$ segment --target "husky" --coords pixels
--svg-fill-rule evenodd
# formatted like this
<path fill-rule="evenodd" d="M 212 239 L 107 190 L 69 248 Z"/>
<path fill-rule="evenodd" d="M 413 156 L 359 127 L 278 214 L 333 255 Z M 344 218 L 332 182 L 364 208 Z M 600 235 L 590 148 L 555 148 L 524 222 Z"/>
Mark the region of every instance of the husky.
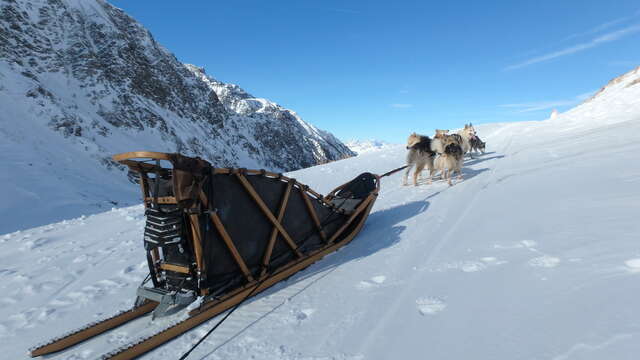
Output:
<path fill-rule="evenodd" d="M 444 153 L 444 139 L 448 137 L 449 130 L 436 129 L 435 132 L 434 139 L 432 139 L 431 144 L 431 150 L 437 154 L 441 154 Z"/>
<path fill-rule="evenodd" d="M 477 135 L 470 139 L 471 151 L 478 152 L 482 152 L 483 155 L 485 152 L 486 143 L 484 142 L 483 142 Z"/>
<path fill-rule="evenodd" d="M 434 170 L 441 170 L 442 178 L 447 180 L 449 185 L 452 186 L 451 176 L 454 171 L 458 173 L 458 180 L 462 179 L 461 171 L 463 159 L 463 151 L 461 147 L 453 138 L 445 139 L 445 151 L 437 157 L 434 162 Z"/>
<path fill-rule="evenodd" d="M 434 137 L 435 138 L 440 138 L 440 139 L 448 135 L 449 131 L 449 130 L 436 129 L 435 131 L 436 133 Z"/>
<path fill-rule="evenodd" d="M 460 141 L 459 143 L 462 149 L 464 155 L 468 153 L 471 158 L 473 158 L 471 151 L 471 146 L 470 142 L 471 138 L 475 137 L 476 135 L 475 129 L 471 123 L 465 124 L 464 128 L 453 135 L 458 135 Z"/>
<path fill-rule="evenodd" d="M 435 173 L 434 166 L 434 161 L 435 153 L 431 148 L 432 139 L 427 136 L 419 135 L 414 132 L 408 138 L 406 149 L 409 150 L 406 159 L 407 167 L 403 179 L 403 185 L 407 185 L 407 180 L 410 170 L 415 166 L 413 177 L 413 183 L 416 187 L 418 185 L 417 180 L 422 171 L 426 167 L 429 171 L 429 178 L 428 182 L 430 185 L 433 174 Z"/>

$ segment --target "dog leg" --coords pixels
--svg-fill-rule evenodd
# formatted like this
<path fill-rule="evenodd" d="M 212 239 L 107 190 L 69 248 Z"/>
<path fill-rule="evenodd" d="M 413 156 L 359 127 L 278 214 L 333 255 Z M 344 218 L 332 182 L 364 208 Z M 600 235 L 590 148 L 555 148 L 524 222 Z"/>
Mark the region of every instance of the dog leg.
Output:
<path fill-rule="evenodd" d="M 412 167 L 411 163 L 410 165 L 408 165 L 405 172 L 403 177 L 402 184 L 403 186 L 407 186 L 408 185 L 407 181 L 408 179 L 408 175 Z"/>
<path fill-rule="evenodd" d="M 422 172 L 424 168 L 425 164 L 423 163 L 418 163 L 416 166 L 416 168 L 414 174 L 414 186 L 418 186 L 418 181 L 417 183 L 418 177 Z"/>

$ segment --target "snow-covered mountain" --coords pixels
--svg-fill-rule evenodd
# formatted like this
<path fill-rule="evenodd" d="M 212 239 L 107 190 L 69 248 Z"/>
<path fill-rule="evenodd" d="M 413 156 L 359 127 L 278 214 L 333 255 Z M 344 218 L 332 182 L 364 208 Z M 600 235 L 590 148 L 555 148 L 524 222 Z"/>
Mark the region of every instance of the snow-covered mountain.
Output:
<path fill-rule="evenodd" d="M 607 97 L 611 97 L 616 98 L 624 96 L 628 96 L 632 93 L 626 92 L 626 94 L 624 89 L 634 86 L 637 88 L 637 85 L 640 84 L 640 65 L 634 69 L 626 73 L 611 80 L 603 87 L 596 93 L 590 98 L 585 101 L 587 103 L 600 98 Z"/>
<path fill-rule="evenodd" d="M 175 56 L 158 44 L 145 28 L 122 11 L 101 0 L 1 0 L 0 9 L 0 176 L 5 194 L 0 210 L 0 233 L 43 223 L 136 201 L 125 176 L 109 157 L 115 153 L 137 150 L 176 152 L 203 157 L 217 166 L 237 166 L 289 171 L 355 155 L 332 135 L 305 122 L 296 113 L 267 100 L 254 97 L 235 85 L 225 84 L 205 76 L 204 71 L 178 61 Z"/>
<path fill-rule="evenodd" d="M 640 190 L 640 168 L 636 163 L 640 146 L 640 84 L 609 87 L 603 94 L 551 120 L 477 125 L 478 134 L 487 142 L 487 153 L 464 162 L 464 179 L 451 187 L 439 179 L 431 185 L 401 186 L 401 173 L 383 179 L 380 194 L 361 234 L 345 247 L 247 302 L 189 356 L 195 359 L 425 359 L 554 359 L 636 359 L 640 351 L 640 308 L 638 304 L 640 273 Z M 4 358 L 27 359 L 26 349 L 35 343 L 131 306 L 137 286 L 147 273 L 142 241 L 144 218 L 142 206 L 138 205 L 0 236 L 0 339 Z M 364 171 L 382 173 L 403 164 L 406 151 L 402 145 L 288 174 L 323 193 Z M 61 353 L 52 355 L 49 359 L 93 359 L 112 349 L 166 327 L 174 318 L 151 320 L 148 316 Z M 144 359 L 174 359 L 180 356 L 217 322 L 216 318 L 147 355 Z"/>
<path fill-rule="evenodd" d="M 380 140 L 357 140 L 353 139 L 345 142 L 345 145 L 351 149 L 354 152 L 359 155 L 369 152 L 374 151 L 385 149 L 390 147 L 394 147 L 396 145 Z"/>

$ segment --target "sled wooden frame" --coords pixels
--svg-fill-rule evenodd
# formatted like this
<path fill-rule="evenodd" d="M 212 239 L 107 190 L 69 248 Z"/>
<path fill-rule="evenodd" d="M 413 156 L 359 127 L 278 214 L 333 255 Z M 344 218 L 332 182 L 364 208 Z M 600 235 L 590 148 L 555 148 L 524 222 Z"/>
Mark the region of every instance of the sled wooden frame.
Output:
<path fill-rule="evenodd" d="M 339 191 L 350 183 L 345 183 L 332 190 L 326 197 L 314 191 L 307 186 L 281 174 L 262 170 L 255 170 L 240 168 L 212 168 L 212 174 L 223 174 L 235 176 L 263 214 L 273 226 L 266 248 L 262 257 L 261 270 L 257 279 L 253 276 L 216 211 L 209 212 L 209 219 L 222 239 L 229 253 L 247 281 L 245 286 L 249 288 L 258 281 L 263 281 L 268 277 L 298 263 L 303 264 L 313 257 L 313 263 L 326 254 L 324 249 L 333 249 L 335 242 L 356 219 L 363 214 L 351 234 L 346 236 L 349 240 L 343 239 L 340 246 L 349 241 L 359 232 L 366 219 L 380 188 L 380 179 L 377 175 L 376 188 L 351 212 L 344 211 L 331 202 Z M 282 224 L 288 201 L 294 187 L 299 190 L 308 212 L 308 216 L 315 226 L 317 233 L 325 243 L 323 247 L 305 256 L 298 251 L 296 244 Z M 133 159 L 165 160 L 173 163 L 171 155 L 166 153 L 142 151 L 137 151 L 114 155 L 112 159 L 127 166 L 132 170 L 141 173 L 140 182 L 145 208 L 155 201 L 160 204 L 177 204 L 176 197 L 152 197 L 149 190 L 147 173 L 167 170 L 156 165 Z M 264 176 L 279 180 L 287 183 L 277 214 L 273 214 L 245 176 Z M 311 201 L 318 201 L 332 210 L 349 216 L 346 221 L 331 237 L 327 237 L 316 211 Z M 282 238 L 298 260 L 287 263 L 283 268 L 274 270 L 270 275 L 268 271 L 272 253 L 278 238 Z M 203 256 L 203 246 L 198 215 L 190 215 L 192 242 L 196 264 L 196 275 L 205 272 Z M 185 273 L 185 267 L 178 269 L 162 262 L 157 268 Z M 198 199 L 205 208 L 209 207 L 206 195 L 201 191 Z M 151 254 L 154 262 L 158 260 L 157 254 Z M 207 291 L 203 289 L 200 295 L 207 295 Z"/>

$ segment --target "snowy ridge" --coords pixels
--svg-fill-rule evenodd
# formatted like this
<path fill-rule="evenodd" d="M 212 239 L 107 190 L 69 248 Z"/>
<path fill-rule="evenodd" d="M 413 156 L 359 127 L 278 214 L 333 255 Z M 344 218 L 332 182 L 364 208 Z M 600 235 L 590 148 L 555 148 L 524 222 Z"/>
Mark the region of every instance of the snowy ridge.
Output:
<path fill-rule="evenodd" d="M 619 96 L 619 94 L 624 88 L 628 88 L 640 84 L 640 65 L 634 69 L 626 73 L 611 80 L 595 94 L 590 98 L 585 101 L 585 103 L 602 96 L 604 96 L 609 93 L 614 93 L 614 96 Z"/>
<path fill-rule="evenodd" d="M 391 144 L 387 142 L 379 140 L 357 140 L 353 139 L 346 142 L 345 141 L 345 145 L 351 149 L 351 150 L 359 155 L 369 152 L 387 149 L 392 147 L 399 146 L 395 144 Z"/>
<path fill-rule="evenodd" d="M 635 359 L 640 351 L 637 298 L 640 269 L 639 223 L 636 216 L 640 211 L 640 168 L 634 165 L 640 148 L 640 105 L 640 87 L 630 86 L 613 91 L 558 116 L 555 120 L 475 126 L 480 137 L 487 142 L 487 153 L 465 161 L 463 180 L 450 187 L 440 180 L 431 185 L 401 186 L 401 173 L 382 180 L 381 192 L 361 234 L 347 246 L 245 303 L 190 356 L 196 359 L 419 359 L 423 358 L 491 360 L 496 359 Z M 142 206 L 134 206 L 0 236 L 0 338 L 6 358 L 26 360 L 25 349 L 40 341 L 132 305 L 136 287 L 147 273 L 142 241 L 144 219 Z M 381 173 L 403 164 L 406 150 L 399 146 L 294 172 L 289 175 L 323 193 L 365 171 Z M 119 345 L 163 328 L 173 319 L 143 319 L 49 358 L 54 359 L 93 359 Z M 215 324 L 215 319 L 143 357 L 147 359 L 177 358 Z"/>
<path fill-rule="evenodd" d="M 276 137 L 282 142 L 294 143 L 303 138 L 311 147 L 310 151 L 322 163 L 336 159 L 324 156 L 329 153 L 343 154 L 340 158 L 347 157 L 353 155 L 348 147 L 342 143 L 330 133 L 321 130 L 306 122 L 295 112 L 266 99 L 254 97 L 235 84 L 227 84 L 219 81 L 207 75 L 204 68 L 189 64 L 184 65 L 203 82 L 207 84 L 216 94 L 229 113 L 235 115 L 231 121 L 236 120 L 245 124 L 249 123 L 257 129 L 262 129 L 256 132 L 265 138 Z M 267 150 L 280 154 L 279 157 L 291 156 L 287 148 L 278 148 L 277 143 L 275 147 L 271 147 Z M 269 123 L 275 121 L 285 123 L 285 128 L 272 131 Z"/>
<path fill-rule="evenodd" d="M 136 198 L 121 167 L 110 160 L 114 153 L 138 150 L 174 152 L 205 158 L 217 166 L 237 166 L 288 171 L 353 156 L 352 152 L 332 135 L 304 122 L 298 115 L 267 100 L 254 98 L 236 86 L 208 80 L 180 62 L 154 39 L 144 27 L 122 11 L 101 0 L 19 0 L 0 2 L 0 61 L 0 151 L 0 178 L 7 196 L 0 208 L 0 217 L 7 221 L 0 224 L 0 233 L 42 224 L 90 212 L 103 211 L 115 205 L 132 204 Z M 234 107 L 236 103 L 247 108 Z"/>

